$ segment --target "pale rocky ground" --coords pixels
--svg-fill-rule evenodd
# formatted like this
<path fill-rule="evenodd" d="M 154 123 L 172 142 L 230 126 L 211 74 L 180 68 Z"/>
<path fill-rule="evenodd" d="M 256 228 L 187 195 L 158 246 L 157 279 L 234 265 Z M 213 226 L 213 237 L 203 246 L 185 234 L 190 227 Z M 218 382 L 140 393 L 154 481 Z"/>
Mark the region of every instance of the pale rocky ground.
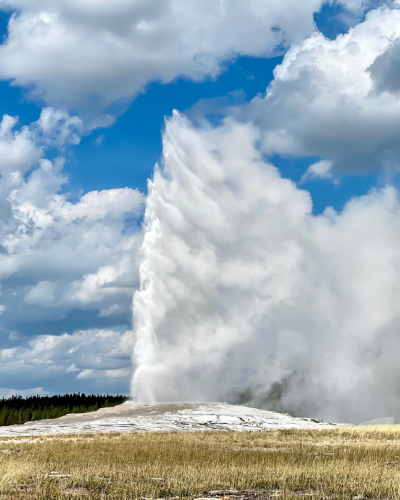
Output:
<path fill-rule="evenodd" d="M 0 428 L 0 436 L 18 436 L 41 435 L 74 434 L 108 432 L 157 431 L 172 431 L 187 430 L 191 431 L 208 430 L 221 430 L 250 431 L 280 429 L 299 429 L 332 427 L 338 425 L 311 418 L 297 418 L 275 412 L 239 406 L 218 403 L 204 404 L 171 403 L 159 404 L 136 404 L 129 401 L 116 407 L 100 409 L 96 412 L 81 414 L 70 414 L 60 418 L 27 423 L 23 425 L 19 425 Z"/>

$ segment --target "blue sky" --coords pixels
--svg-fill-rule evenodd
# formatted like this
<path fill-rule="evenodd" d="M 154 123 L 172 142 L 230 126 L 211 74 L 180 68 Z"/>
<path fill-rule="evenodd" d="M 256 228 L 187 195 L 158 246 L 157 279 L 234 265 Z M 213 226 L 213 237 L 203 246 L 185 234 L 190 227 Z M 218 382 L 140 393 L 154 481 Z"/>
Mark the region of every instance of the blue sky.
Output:
<path fill-rule="evenodd" d="M 143 279 L 140 268 L 148 178 L 152 178 L 154 165 L 162 160 L 162 135 L 174 109 L 184 114 L 196 129 L 219 133 L 229 121 L 254 127 L 254 144 L 264 164 L 273 163 L 282 177 L 295 182 L 295 199 L 312 199 L 312 210 L 307 227 L 340 217 L 347 204 L 366 195 L 365 200 L 389 186 L 397 191 L 400 124 L 396 107 L 400 106 L 398 90 L 388 86 L 395 79 L 400 23 L 398 5 L 347 0 L 339 2 L 249 2 L 249 6 L 226 0 L 220 12 L 212 2 L 196 5 L 179 0 L 140 2 L 79 0 L 36 1 L 1 0 L 0 29 L 4 40 L 0 48 L 0 116 L 4 116 L 0 135 L 1 209 L 1 245 L 0 386 L 2 393 L 89 391 L 128 392 L 136 361 L 131 361 L 134 345 L 131 302 Z M 313 259 L 327 261 L 315 251 Z"/>

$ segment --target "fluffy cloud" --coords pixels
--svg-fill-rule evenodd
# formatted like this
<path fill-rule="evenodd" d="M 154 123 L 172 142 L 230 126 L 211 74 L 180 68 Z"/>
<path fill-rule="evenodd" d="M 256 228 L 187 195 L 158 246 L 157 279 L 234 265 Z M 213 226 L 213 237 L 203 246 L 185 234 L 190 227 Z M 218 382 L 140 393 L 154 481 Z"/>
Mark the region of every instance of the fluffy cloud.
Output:
<path fill-rule="evenodd" d="M 26 345 L 17 347 L 0 350 L 0 373 L 3 383 L 9 383 L 14 389 L 0 389 L 0 393 L 7 396 L 17 393 L 24 395 L 49 393 L 40 388 L 26 390 L 16 389 L 17 386 L 25 387 L 28 379 L 30 384 L 45 384 L 49 392 L 71 391 L 71 385 L 82 390 L 105 392 L 127 392 L 132 369 L 130 353 L 133 344 L 131 331 L 121 332 L 113 330 L 89 329 L 91 330 L 79 330 L 70 334 L 63 334 L 59 336 L 47 335 L 41 335 L 29 341 Z"/>
<path fill-rule="evenodd" d="M 307 171 L 303 175 L 300 181 L 300 185 L 310 180 L 321 179 L 332 179 L 333 177 L 332 169 L 333 163 L 328 160 L 321 160 L 321 161 L 314 163 L 308 167 Z"/>
<path fill-rule="evenodd" d="M 9 22 L 7 39 L 0 47 L 0 76 L 22 86 L 33 86 L 32 95 L 56 107 L 78 110 L 87 115 L 94 114 L 117 101 L 131 100 L 150 81 L 170 82 L 181 75 L 196 81 L 219 74 L 224 60 L 239 54 L 253 56 L 265 56 L 289 40 L 296 40 L 314 31 L 313 14 L 320 9 L 323 0 L 271 0 L 267 2 L 232 0 L 215 1 L 211 0 L 141 0 L 137 1 L 123 0 L 112 1 L 108 0 L 1 0 L 0 6 L 17 10 Z M 342 1 L 352 9 L 359 9 L 362 2 L 358 0 Z"/>
<path fill-rule="evenodd" d="M 369 12 L 365 21 L 350 29 L 348 33 L 331 40 L 316 32 L 302 43 L 294 44 L 286 54 L 282 63 L 275 69 L 273 81 L 268 89 L 265 97 L 259 96 L 238 111 L 238 116 L 253 121 L 264 130 L 263 151 L 270 155 L 277 154 L 287 156 L 316 156 L 333 161 L 334 168 L 353 171 L 378 168 L 398 167 L 400 128 L 400 103 L 397 79 L 397 63 L 400 51 L 400 9 L 384 6 Z"/>
<path fill-rule="evenodd" d="M 3 116 L 0 123 L 0 217 L 3 222 L 3 228 L 10 214 L 11 206 L 9 198 L 10 194 L 24 184 L 24 176 L 41 160 L 42 170 L 46 170 L 46 164 L 51 169 L 49 162 L 42 159 L 46 149 L 50 147 L 63 148 L 69 144 L 79 144 L 82 127 L 82 121 L 77 117 L 73 117 L 64 112 L 57 111 L 52 108 L 44 108 L 40 115 L 39 120 L 28 126 L 18 127 L 18 118 L 7 115 Z M 34 186 L 39 187 L 40 176 L 34 173 L 29 184 L 32 192 Z M 61 177 L 47 176 L 47 182 L 51 177 L 58 187 L 66 180 Z M 36 195 L 38 199 L 47 187 L 43 186 Z M 61 169 L 62 160 L 56 162 Z M 29 188 L 25 186 L 25 190 Z"/>
<path fill-rule="evenodd" d="M 138 226 L 126 229 L 125 220 L 140 217 L 144 197 L 137 191 L 128 188 L 86 193 L 77 203 L 69 202 L 65 195 L 57 194 L 65 179 L 62 172 L 62 161 L 52 163 L 44 159 L 38 168 L 10 194 L 11 215 L 2 225 L 2 235 L 1 243 L 3 251 L 0 255 L 0 281 L 3 286 L 3 301 L 5 308 L 2 320 L 3 326 L 16 330 L 20 328 L 27 329 L 30 321 L 58 321 L 75 309 L 97 311 L 100 317 L 117 316 L 125 325 L 129 320 L 129 304 L 137 279 L 135 263 L 136 248 L 140 241 L 140 231 Z"/>
<path fill-rule="evenodd" d="M 52 108 L 43 108 L 36 126 L 46 139 L 46 145 L 49 145 L 62 148 L 67 144 L 72 144 L 76 145 L 80 143 L 80 139 L 83 128 L 83 122 L 78 116 L 70 116 L 67 112 L 59 110 L 55 110 Z"/>
<path fill-rule="evenodd" d="M 27 356 L 33 359 L 40 343 L 37 336 L 47 333 L 45 345 L 59 345 L 58 335 L 86 328 L 101 328 L 120 325 L 126 329 L 131 323 L 131 299 L 138 282 L 136 255 L 141 239 L 140 222 L 144 197 L 138 190 L 127 188 L 88 192 L 72 203 L 66 189 L 67 178 L 63 172 L 64 161 L 61 157 L 51 161 L 44 157 L 46 148 L 78 143 L 82 129 L 81 120 L 50 108 L 43 110 L 38 121 L 29 126 L 18 128 L 16 118 L 4 116 L 0 126 L 0 191 L 2 195 L 0 205 L 0 282 L 1 286 L 0 309 L 0 344 L 10 349 L 1 351 L 3 356 L 18 354 L 20 361 Z M 120 378 L 126 375 L 124 366 L 108 366 L 102 371 L 101 367 L 84 368 L 95 370 L 98 375 Z M 72 365 L 81 373 L 76 357 L 69 364 L 71 376 L 75 376 Z M 26 341 L 32 342 L 28 351 L 22 347 Z M 38 386 L 43 385 L 38 375 Z"/>
<path fill-rule="evenodd" d="M 145 230 L 140 269 L 141 289 L 134 296 L 134 313 L 137 342 L 135 354 L 138 365 L 132 387 L 140 400 L 239 401 L 303 415 L 313 415 L 335 420 L 355 421 L 400 413 L 398 360 L 400 309 L 400 205 L 397 191 L 389 186 L 350 201 L 340 215 L 329 207 L 322 216 L 312 216 L 310 195 L 282 176 L 274 166 L 265 162 L 255 144 L 259 144 L 260 132 L 251 125 L 240 125 L 228 119 L 220 128 L 195 129 L 177 113 L 167 124 L 164 140 L 164 168 L 155 172 L 146 205 Z"/>

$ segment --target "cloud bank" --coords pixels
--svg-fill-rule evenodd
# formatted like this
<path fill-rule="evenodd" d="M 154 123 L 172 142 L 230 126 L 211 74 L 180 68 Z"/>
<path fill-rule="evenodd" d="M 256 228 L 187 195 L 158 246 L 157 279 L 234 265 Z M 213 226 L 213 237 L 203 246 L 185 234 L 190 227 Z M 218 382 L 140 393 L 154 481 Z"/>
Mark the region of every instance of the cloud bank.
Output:
<path fill-rule="evenodd" d="M 130 353 L 133 345 L 132 331 L 127 331 L 123 333 L 109 329 L 90 329 L 88 330 L 78 330 L 71 334 L 53 335 L 40 335 L 23 345 L 6 349 L 0 350 L 0 374 L 3 384 L 8 384 L 12 389 L 0 389 L 0 396 L 10 396 L 17 393 L 23 395 L 42 394 L 49 393 L 71 392 L 71 385 L 76 383 L 78 378 L 80 391 L 117 392 L 131 376 L 132 368 Z M 43 387 L 27 390 L 21 390 L 15 389 L 15 385 L 26 384 L 27 378 L 30 382 L 32 388 L 36 384 L 45 384 L 48 391 L 43 391 Z"/>
<path fill-rule="evenodd" d="M 396 353 L 399 347 L 400 289 L 397 278 L 400 268 L 400 205 L 397 191 L 389 186 L 350 201 L 340 215 L 328 207 L 321 216 L 313 216 L 310 195 L 281 175 L 273 165 L 264 161 L 258 146 L 261 134 L 254 126 L 227 120 L 221 127 L 196 129 L 182 116 L 176 113 L 165 128 L 163 168 L 155 171 L 146 203 L 145 230 L 140 269 L 141 289 L 134 295 L 135 355 L 138 367 L 133 380 L 133 391 L 140 401 L 238 401 L 288 412 L 354 422 L 400 411 L 397 389 L 400 381 Z"/>
<path fill-rule="evenodd" d="M 119 0 L 111 2 L 107 0 L 1 0 L 0 7 L 17 10 L 8 24 L 8 36 L 0 48 L 0 78 L 12 80 L 13 84 L 31 88 L 31 96 L 42 99 L 49 105 L 80 112 L 87 116 L 94 115 L 116 102 L 128 102 L 150 82 L 156 81 L 168 83 L 181 76 L 197 81 L 218 75 L 225 61 L 239 55 L 262 57 L 270 54 L 277 48 L 304 37 L 314 31 L 313 14 L 321 8 L 323 0 L 271 0 L 267 2 L 232 0 L 204 0 L 200 2 L 192 0 Z M 361 9 L 362 1 L 353 0 L 340 2 L 354 10 Z"/>
<path fill-rule="evenodd" d="M 68 179 L 63 170 L 65 160 L 61 156 L 51 160 L 45 157 L 47 150 L 79 143 L 82 128 L 80 119 L 48 107 L 42 111 L 38 121 L 20 128 L 16 119 L 5 114 L 0 125 L 0 289 L 0 353 L 2 380 L 15 390 L 26 389 L 27 381 L 39 387 L 45 382 L 57 392 L 69 389 L 73 379 L 85 380 L 92 378 L 105 379 L 103 390 L 115 388 L 108 379 L 123 379 L 126 385 L 130 375 L 130 347 L 125 347 L 125 354 L 116 356 L 117 340 L 131 323 L 131 298 L 138 285 L 136 254 L 141 241 L 140 221 L 145 197 L 136 189 L 126 188 L 95 191 L 73 197 L 66 189 Z M 98 386 L 93 382 L 90 387 Z M 103 332 L 112 332 L 107 336 Z"/>

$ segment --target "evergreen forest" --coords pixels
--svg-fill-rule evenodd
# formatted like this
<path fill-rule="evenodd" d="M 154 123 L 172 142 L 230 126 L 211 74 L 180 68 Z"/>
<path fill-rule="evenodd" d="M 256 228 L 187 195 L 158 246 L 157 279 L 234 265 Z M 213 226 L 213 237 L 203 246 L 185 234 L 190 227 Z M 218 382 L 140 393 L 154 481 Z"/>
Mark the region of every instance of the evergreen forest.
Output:
<path fill-rule="evenodd" d="M 58 418 L 70 413 L 84 413 L 96 411 L 100 408 L 113 407 L 126 401 L 128 397 L 121 395 L 85 395 L 84 393 L 70 394 L 50 396 L 31 396 L 24 398 L 21 396 L 13 396 L 10 398 L 2 398 L 0 401 L 0 426 L 5 426 L 17 424 L 23 424 L 29 421 L 34 421 L 46 419 Z"/>

